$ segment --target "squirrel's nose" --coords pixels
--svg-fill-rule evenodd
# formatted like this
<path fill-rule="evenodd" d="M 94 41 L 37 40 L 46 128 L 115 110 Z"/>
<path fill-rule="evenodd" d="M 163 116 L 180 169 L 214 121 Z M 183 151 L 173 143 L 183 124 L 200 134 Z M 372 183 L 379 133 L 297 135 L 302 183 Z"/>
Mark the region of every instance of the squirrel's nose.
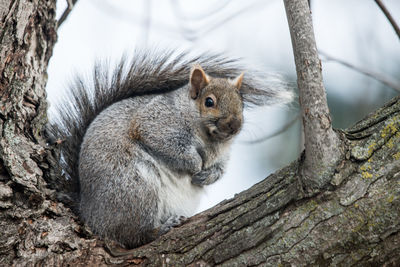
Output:
<path fill-rule="evenodd" d="M 233 134 L 237 133 L 239 130 L 241 126 L 241 119 L 238 118 L 232 115 L 231 115 L 224 119 L 220 119 L 217 124 L 217 127 L 222 131 L 226 133 Z"/>

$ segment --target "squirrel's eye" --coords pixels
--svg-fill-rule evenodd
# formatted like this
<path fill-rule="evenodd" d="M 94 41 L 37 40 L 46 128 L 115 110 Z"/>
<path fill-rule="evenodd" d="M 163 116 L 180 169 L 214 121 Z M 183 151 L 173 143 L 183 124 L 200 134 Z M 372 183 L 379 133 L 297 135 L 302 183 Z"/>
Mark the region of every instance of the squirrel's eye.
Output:
<path fill-rule="evenodd" d="M 205 106 L 208 107 L 213 107 L 214 105 L 214 101 L 211 97 L 207 97 L 205 100 Z"/>

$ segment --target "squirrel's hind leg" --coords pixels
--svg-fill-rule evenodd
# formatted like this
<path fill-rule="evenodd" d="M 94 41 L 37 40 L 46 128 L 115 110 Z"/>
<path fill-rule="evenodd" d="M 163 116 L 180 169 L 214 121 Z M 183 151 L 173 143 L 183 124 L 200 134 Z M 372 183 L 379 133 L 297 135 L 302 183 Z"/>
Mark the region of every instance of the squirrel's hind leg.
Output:
<path fill-rule="evenodd" d="M 152 231 L 153 237 L 154 240 L 160 236 L 167 233 L 168 232 L 174 227 L 180 226 L 182 224 L 187 220 L 187 217 L 183 216 L 175 215 L 173 215 L 167 219 L 162 225 Z M 113 241 L 105 240 L 105 248 L 110 255 L 114 257 L 121 257 L 134 254 L 135 249 L 126 249 L 118 245 L 114 242 Z"/>

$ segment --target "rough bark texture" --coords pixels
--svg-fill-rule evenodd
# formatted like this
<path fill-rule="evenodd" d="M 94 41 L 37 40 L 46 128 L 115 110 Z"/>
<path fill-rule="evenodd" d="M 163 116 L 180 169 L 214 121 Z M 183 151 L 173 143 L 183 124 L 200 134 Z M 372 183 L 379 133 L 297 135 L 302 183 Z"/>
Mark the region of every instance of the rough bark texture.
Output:
<path fill-rule="evenodd" d="M 303 266 L 307 265 L 334 266 L 377 266 L 388 265 L 397 266 L 400 262 L 400 97 L 368 118 L 342 134 L 347 146 L 347 158 L 337 165 L 336 172 L 331 178 L 330 189 L 319 193 L 310 198 L 302 195 L 298 182 L 297 171 L 301 162 L 296 162 L 272 175 L 262 182 L 239 194 L 233 199 L 224 202 L 192 218 L 185 224 L 150 244 L 132 251 L 132 255 L 118 258 L 110 258 L 101 247 L 94 247 L 84 254 L 87 258 L 81 257 L 67 262 L 75 264 L 89 263 L 94 260 L 96 264 L 123 264 L 161 266 L 203 265 L 242 266 L 264 265 L 269 266 L 290 265 Z"/>
<path fill-rule="evenodd" d="M 0 101 L 0 211 L 0 265 L 5 265 L 17 257 L 26 257 L 27 251 L 38 249 L 37 252 L 44 249 L 33 245 L 31 236 L 37 234 L 38 225 L 45 229 L 47 224 L 51 224 L 44 214 L 45 208 L 50 208 L 52 204 L 46 198 L 45 182 L 43 178 L 43 171 L 47 169 L 45 161 L 46 150 L 40 132 L 46 122 L 46 112 L 47 106 L 45 97 L 46 69 L 56 39 L 55 22 L 55 1 L 46 1 L 1 0 L 0 7 Z"/>
<path fill-rule="evenodd" d="M 53 192 L 47 189 L 44 176 L 48 171 L 48 151 L 39 135 L 45 120 L 46 103 L 44 97 L 45 71 L 55 39 L 54 1 L 1 1 L 0 16 L 2 25 L 0 39 L 0 75 L 1 95 L 0 118 L 0 232 L 0 266 L 31 265 L 57 266 L 61 265 L 94 266 L 110 265 L 195 266 L 220 265 L 228 266 L 261 265 L 269 266 L 286 265 L 388 265 L 400 265 L 400 98 L 396 99 L 352 128 L 340 134 L 346 147 L 346 158 L 337 164 L 335 174 L 331 176 L 329 189 L 314 195 L 305 197 L 302 192 L 297 173 L 303 163 L 301 159 L 267 178 L 262 182 L 213 208 L 191 218 L 182 226 L 171 231 L 154 242 L 134 250 L 129 256 L 111 257 L 104 247 L 104 243 L 96 239 L 90 233 L 64 205 L 53 200 Z"/>
<path fill-rule="evenodd" d="M 255 265 L 277 266 L 282 265 L 311 266 L 309 265 L 331 266 L 381 266 L 385 264 L 395 266 L 400 265 L 400 99 L 397 98 L 385 107 L 342 134 L 347 146 L 347 158 L 338 164 L 329 189 L 311 197 L 302 196 L 297 177 L 297 171 L 300 163 L 296 162 L 272 175 L 262 182 L 211 209 L 190 219 L 190 221 L 150 244 L 134 250 L 131 256 L 111 259 L 97 251 L 99 258 L 104 257 L 105 262 L 116 264 L 138 264 L 155 266 L 212 265 L 234 266 Z"/>
<path fill-rule="evenodd" d="M 299 90 L 299 98 L 302 115 L 305 140 L 305 158 L 304 163 L 301 169 L 302 176 L 300 177 L 304 187 L 308 191 L 318 190 L 329 182 L 330 175 L 334 170 L 336 163 L 342 155 L 340 140 L 332 128 L 330 115 L 327 102 L 325 89 L 323 85 L 321 63 L 319 59 L 313 29 L 311 14 L 307 0 L 284 0 L 285 7 L 290 31 L 297 73 L 297 82 Z"/>

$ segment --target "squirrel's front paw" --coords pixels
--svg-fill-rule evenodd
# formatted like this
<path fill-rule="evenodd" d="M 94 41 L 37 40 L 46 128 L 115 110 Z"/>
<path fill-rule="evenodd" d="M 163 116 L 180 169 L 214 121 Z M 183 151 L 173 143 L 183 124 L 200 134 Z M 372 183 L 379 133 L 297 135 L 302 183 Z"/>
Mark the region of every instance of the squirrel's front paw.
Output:
<path fill-rule="evenodd" d="M 192 176 L 192 178 L 191 183 L 195 185 L 203 185 L 207 184 L 205 182 L 208 176 L 206 175 L 205 175 L 204 171 L 201 171 L 197 173 Z"/>
<path fill-rule="evenodd" d="M 195 185 L 207 185 L 212 183 L 216 181 L 219 177 L 217 173 L 214 173 L 208 169 L 199 172 L 193 175 L 191 182 Z"/>
<path fill-rule="evenodd" d="M 217 180 L 222 176 L 223 172 L 219 165 L 215 165 L 211 167 L 194 174 L 191 181 L 193 185 L 207 185 L 213 183 Z"/>
<path fill-rule="evenodd" d="M 198 164 L 198 162 L 193 162 L 188 169 L 191 171 L 188 171 L 192 174 L 196 174 L 201 172 L 201 166 L 202 168 L 201 164 Z"/>
<path fill-rule="evenodd" d="M 186 166 L 185 166 L 186 168 L 185 169 L 189 171 L 190 174 L 194 174 L 198 173 L 202 171 L 202 163 L 203 165 L 202 159 L 199 154 L 195 151 L 191 151 L 191 153 L 188 153 L 184 161 Z"/>

